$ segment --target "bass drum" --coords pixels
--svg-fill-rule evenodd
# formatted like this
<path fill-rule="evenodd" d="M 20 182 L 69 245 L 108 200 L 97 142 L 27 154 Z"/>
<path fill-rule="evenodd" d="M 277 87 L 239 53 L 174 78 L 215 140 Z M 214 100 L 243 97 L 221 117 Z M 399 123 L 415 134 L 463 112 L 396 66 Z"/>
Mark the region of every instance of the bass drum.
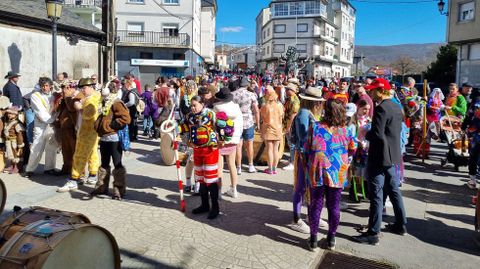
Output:
<path fill-rule="evenodd" d="M 120 256 L 118 246 L 112 234 L 102 227 L 91 224 L 68 224 L 58 223 L 51 221 L 40 220 L 27 226 L 13 236 L 0 250 L 0 268 L 5 269 L 62 269 L 66 268 L 73 269 L 115 269 L 120 268 Z"/>
<path fill-rule="evenodd" d="M 267 153 L 266 146 L 263 141 L 259 132 L 255 132 L 254 137 L 253 147 L 254 149 L 254 163 L 257 165 L 266 165 L 267 163 L 268 157 Z M 285 148 L 285 139 L 281 139 L 280 141 L 279 150 L 279 154 L 280 158 L 283 156 Z M 243 156 L 246 156 L 245 150 Z"/>
<path fill-rule="evenodd" d="M 3 181 L 0 178 L 0 215 L 3 211 L 6 203 L 7 194 L 6 187 Z M 0 154 L 0 165 L 3 165 L 4 168 L 4 155 L 1 151 Z"/>
<path fill-rule="evenodd" d="M 1 236 L 0 247 L 7 241 L 11 238 L 18 232 L 30 224 L 40 220 L 49 220 L 57 223 L 66 224 L 73 224 L 92 223 L 85 215 L 78 213 L 63 211 L 41 207 L 33 207 L 22 209 L 19 207 L 15 207 L 13 212 L 11 216 L 2 223 L 0 227 L 0 234 Z"/>
<path fill-rule="evenodd" d="M 160 141 L 161 157 L 164 165 L 170 166 L 175 164 L 175 152 L 173 148 L 173 134 L 171 133 L 162 133 L 161 136 Z M 178 153 L 179 155 L 179 159 L 181 162 L 185 160 L 187 156 L 184 152 L 179 151 Z"/>

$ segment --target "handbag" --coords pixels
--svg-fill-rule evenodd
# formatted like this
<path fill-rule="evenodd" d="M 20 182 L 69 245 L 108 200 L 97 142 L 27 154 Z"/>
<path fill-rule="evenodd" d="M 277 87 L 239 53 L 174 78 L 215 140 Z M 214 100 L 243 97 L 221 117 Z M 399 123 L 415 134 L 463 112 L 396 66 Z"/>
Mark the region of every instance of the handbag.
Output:
<path fill-rule="evenodd" d="M 123 151 L 129 151 L 131 146 L 129 135 L 129 129 L 127 124 L 124 128 L 118 131 L 117 132 L 119 138 L 119 142 Z"/>

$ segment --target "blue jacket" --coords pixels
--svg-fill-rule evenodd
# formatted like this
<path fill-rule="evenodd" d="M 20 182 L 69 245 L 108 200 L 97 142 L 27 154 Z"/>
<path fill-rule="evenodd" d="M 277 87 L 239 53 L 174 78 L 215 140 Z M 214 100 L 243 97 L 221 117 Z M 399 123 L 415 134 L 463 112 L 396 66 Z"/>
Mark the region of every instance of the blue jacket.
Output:
<path fill-rule="evenodd" d="M 23 97 L 19 87 L 14 83 L 10 81 L 8 81 L 3 88 L 3 95 L 9 98 L 11 103 L 16 106 L 21 107 L 23 108 L 24 104 Z"/>

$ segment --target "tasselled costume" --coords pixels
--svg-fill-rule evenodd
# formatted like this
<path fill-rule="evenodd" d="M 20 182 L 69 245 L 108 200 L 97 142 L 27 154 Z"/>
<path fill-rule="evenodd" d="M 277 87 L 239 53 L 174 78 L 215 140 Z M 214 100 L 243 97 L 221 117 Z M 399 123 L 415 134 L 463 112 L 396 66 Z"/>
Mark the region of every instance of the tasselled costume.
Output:
<path fill-rule="evenodd" d="M 97 151 L 99 139 L 97 132 L 95 131 L 94 124 L 98 116 L 98 111 L 101 101 L 101 94 L 97 91 L 95 91 L 89 96 L 84 97 L 81 113 L 81 120 L 78 130 L 74 156 L 73 157 L 73 164 L 71 174 L 71 180 L 79 180 L 81 175 L 85 169 L 88 162 L 88 168 L 90 176 L 96 176 L 98 171 L 99 161 L 98 151 Z M 75 101 L 79 101 L 76 97 Z"/>
<path fill-rule="evenodd" d="M 24 141 L 24 135 L 25 129 L 22 123 L 18 119 L 18 113 L 14 119 L 10 120 L 6 119 L 3 130 L 3 134 L 5 138 L 6 156 L 7 160 L 11 162 L 11 164 L 15 165 L 22 161 L 23 157 L 23 150 L 25 146 Z M 12 112 L 7 111 L 8 114 Z"/>

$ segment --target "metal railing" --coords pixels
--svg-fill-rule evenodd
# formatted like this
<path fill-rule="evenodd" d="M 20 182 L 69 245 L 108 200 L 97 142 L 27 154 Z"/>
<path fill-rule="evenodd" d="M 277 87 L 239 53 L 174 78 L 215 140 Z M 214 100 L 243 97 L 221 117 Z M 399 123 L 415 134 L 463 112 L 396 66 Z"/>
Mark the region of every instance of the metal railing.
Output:
<path fill-rule="evenodd" d="M 83 8 L 96 7 L 101 8 L 102 6 L 102 0 L 65 0 L 64 4 L 65 6 L 74 7 L 85 7 Z"/>
<path fill-rule="evenodd" d="M 117 30 L 117 40 L 119 44 L 123 43 L 125 44 L 134 43 L 138 43 L 156 45 L 167 45 L 190 46 L 190 36 L 186 33 L 180 33 L 177 35 L 172 35 L 169 33 L 164 32 L 146 31 L 137 31 L 121 30 Z"/>

